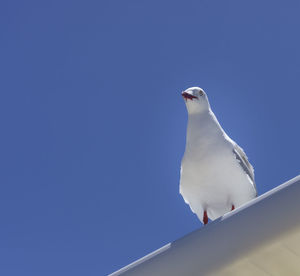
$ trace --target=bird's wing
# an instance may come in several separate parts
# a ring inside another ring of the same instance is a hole
[[[246,155],[242,148],[240,147],[235,143],[234,144],[233,152],[235,156],[242,168],[248,175],[253,182],[255,188],[256,190],[256,187],[254,177],[254,169],[252,165],[250,164]]]

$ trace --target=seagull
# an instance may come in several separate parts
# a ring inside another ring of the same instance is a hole
[[[211,110],[207,95],[202,88],[196,87],[192,87],[182,92],[182,96],[185,102],[188,114],[188,118],[186,142],[185,152],[181,164],[180,187],[180,193],[185,201],[203,224],[207,224],[209,219],[213,220],[238,207],[256,197],[257,193],[254,177],[254,170],[242,148],[229,137],[222,128],[215,115]]]

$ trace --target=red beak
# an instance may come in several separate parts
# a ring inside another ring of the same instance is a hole
[[[186,92],[182,92],[182,95],[185,100],[189,100],[187,99],[192,100],[195,98],[198,99],[198,97],[192,95]]]

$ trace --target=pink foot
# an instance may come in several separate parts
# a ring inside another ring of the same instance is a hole
[[[231,212],[232,211],[235,209],[235,206],[232,204]]]

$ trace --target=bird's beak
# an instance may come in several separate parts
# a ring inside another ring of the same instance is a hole
[[[188,93],[189,92],[183,91],[182,94],[183,98],[187,101],[188,100],[192,100],[196,98],[197,99],[199,98],[193,95]]]

